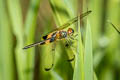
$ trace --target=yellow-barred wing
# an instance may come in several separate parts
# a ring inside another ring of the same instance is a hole
[[[68,27],[74,23],[78,21],[78,17],[80,17],[80,19],[82,19],[93,11],[90,11],[92,10],[88,11],[82,14],[81,15],[74,18],[70,20],[64,24],[53,30],[48,33],[47,34],[47,35],[43,36],[43,40],[44,38],[45,37],[49,34],[50,33],[55,32],[55,31],[64,29]]]
[[[112,22],[108,21],[107,22],[111,24],[114,29],[120,34],[120,31]]]
[[[80,19],[82,19],[86,16],[92,12],[93,11],[88,11],[84,13],[79,16],[76,17],[70,20],[66,23],[59,27],[59,29],[63,29],[66,28],[72,24],[78,21],[78,17],[80,17]]]
[[[42,53],[43,57],[42,55],[43,60],[42,58],[43,66],[44,70],[47,71],[51,70],[52,69],[54,65],[54,60],[55,62],[54,58],[55,60],[55,48],[56,44],[54,43],[50,43],[52,44],[42,46],[43,50],[42,52],[43,54]]]

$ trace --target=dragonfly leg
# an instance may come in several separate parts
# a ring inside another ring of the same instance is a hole
[[[75,46],[73,46],[73,41],[69,39],[67,39],[65,46],[67,48],[73,47],[71,48],[75,50],[76,50]]]
[[[74,40],[78,41],[76,37],[79,35],[77,34],[73,35],[68,37],[72,40]]]

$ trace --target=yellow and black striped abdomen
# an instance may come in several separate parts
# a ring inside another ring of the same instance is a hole
[[[38,45],[42,45],[45,44],[45,41],[41,41],[36,43],[34,43],[26,46],[22,49],[27,49]]]

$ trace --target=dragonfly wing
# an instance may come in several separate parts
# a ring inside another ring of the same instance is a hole
[[[78,21],[78,17],[80,17],[80,19],[84,18],[86,16],[92,12],[93,11],[88,11],[84,13],[79,16],[76,17],[70,20],[66,23],[53,30],[48,33],[47,34],[51,33],[55,31],[64,29],[68,27],[74,23]],[[44,41],[45,40],[47,36],[46,34],[45,36],[43,36]]]
[[[80,19],[82,19],[86,16],[92,12],[93,11],[88,11],[84,13],[79,16],[76,17],[70,20],[66,23],[59,27],[59,29],[63,29],[66,28],[72,24],[78,21],[78,17],[80,17]]]
[[[76,48],[73,46],[73,41],[68,39],[65,40],[65,46],[64,44],[65,49],[67,52],[68,57],[67,61],[71,62],[72,61],[75,59]]]
[[[45,53],[46,51],[44,58],[45,56],[44,67],[45,71],[48,71],[52,69],[54,64],[55,52],[55,45],[57,44],[54,43],[50,43],[52,44],[46,45],[46,48]]]
[[[108,21],[107,22],[111,24],[114,29],[120,34],[120,31],[112,22]]]

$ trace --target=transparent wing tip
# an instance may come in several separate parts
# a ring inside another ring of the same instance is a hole
[[[75,59],[75,55],[73,55],[73,58],[66,60],[69,62],[71,62]]]
[[[120,30],[118,30],[118,28],[109,20],[107,20],[108,23],[112,25],[115,30],[120,34]]]
[[[47,68],[43,68],[46,70],[44,71],[48,71],[52,69],[54,64],[52,64],[51,67]]]
[[[88,13],[91,13],[93,11],[89,10]]]

